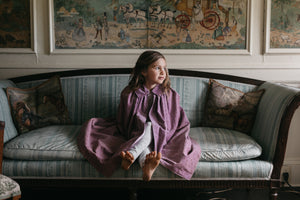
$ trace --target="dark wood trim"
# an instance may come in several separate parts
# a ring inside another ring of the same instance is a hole
[[[0,175],[2,172],[2,167],[3,153],[4,137],[4,133],[5,123],[4,121],[0,121]]]
[[[20,185],[22,187],[33,188],[37,189],[50,188],[125,188],[148,189],[174,189],[178,188],[183,189],[196,189],[203,188],[201,189],[218,188],[272,188],[276,185],[280,185],[272,183],[272,180],[151,180],[150,182],[146,182],[141,180],[113,180],[81,179],[42,179],[20,179],[14,178]]]
[[[129,191],[130,195],[130,199],[136,199],[138,190],[150,189],[154,190],[158,189],[163,190],[167,189],[168,190],[198,190],[207,189],[211,190],[226,189],[263,189],[265,188],[270,190],[269,197],[270,200],[277,200],[279,188],[280,188],[280,180],[181,180],[151,180],[150,182],[146,182],[141,180],[111,180],[81,179],[15,179],[25,191],[27,189],[42,190],[67,190],[69,189],[83,191],[87,189],[91,190],[108,189],[124,189]]]
[[[53,72],[47,73],[43,73],[31,75],[12,78],[10,80],[16,83],[31,81],[37,80],[41,80],[50,78],[54,76],[66,77],[79,76],[91,75],[108,74],[130,74],[132,70],[131,68],[103,68],[99,69],[83,69],[64,71]],[[235,76],[216,73],[196,71],[176,69],[169,69],[169,73],[170,75],[181,76],[196,77],[209,78],[221,80],[226,80],[230,81],[243,83],[256,85],[260,85],[265,82],[264,81],[242,77]]]
[[[65,77],[82,76],[89,75],[108,74],[129,74],[131,73],[131,69],[127,68],[110,68],[112,69],[106,68],[102,68],[100,69],[81,69],[75,70],[61,71],[45,73],[41,73],[32,75],[23,76],[14,78],[10,78],[10,80],[16,83],[31,81],[47,79],[52,77],[55,76]]]

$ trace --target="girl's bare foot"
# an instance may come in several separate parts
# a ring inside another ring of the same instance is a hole
[[[134,158],[132,154],[128,151],[124,152],[123,150],[120,154],[120,155],[122,159],[121,167],[125,170],[128,170],[133,162],[134,162]]]
[[[159,165],[161,157],[161,153],[159,152],[154,151],[150,153],[149,153],[146,157],[143,168],[143,180],[146,181],[150,181],[153,174],[158,165]]]

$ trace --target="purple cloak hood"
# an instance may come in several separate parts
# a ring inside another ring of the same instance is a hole
[[[128,150],[141,136],[144,130],[144,126],[148,117],[149,111],[149,118],[152,124],[153,144],[154,151],[161,152],[162,156],[160,164],[170,170],[174,173],[184,178],[189,180],[193,174],[201,155],[200,145],[189,137],[190,125],[188,119],[179,103],[179,96],[172,88],[168,93],[164,93],[161,85],[157,85],[151,92],[153,93],[153,102],[149,109],[147,104],[150,92],[149,90],[143,87],[133,92],[127,92],[126,87],[122,92],[116,120],[97,118],[93,118],[89,120],[84,124],[78,137],[78,145],[79,149],[85,158],[99,171],[106,176],[111,176],[116,169],[120,167],[121,161],[120,152]]]

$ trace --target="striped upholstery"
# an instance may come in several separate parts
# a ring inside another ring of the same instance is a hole
[[[50,126],[36,129],[25,134],[23,134],[7,143],[4,148],[4,155],[6,158],[23,160],[84,160],[84,158],[78,150],[76,139],[81,127],[80,125],[70,125],[66,126]],[[200,144],[202,151],[202,156],[201,161],[225,161],[244,160],[254,158],[260,156],[261,152],[261,148],[252,138],[245,134],[234,131],[218,128],[196,127],[191,129],[190,136],[196,140]]]
[[[300,89],[293,88],[272,83],[266,82],[258,88],[261,89],[265,89],[265,92],[261,100],[259,105],[255,123],[251,134],[254,139],[262,146],[263,150],[262,156],[264,160],[272,161],[274,156],[280,123],[281,119],[282,119],[282,115],[285,110],[287,106],[292,100],[295,95],[300,93]]]
[[[79,151],[77,145],[76,139],[81,127],[81,126],[68,125],[64,126],[49,126],[38,129],[33,130],[25,134],[22,134],[14,139],[8,142],[4,147],[3,155],[8,158],[12,159],[29,160],[84,160],[84,158]]]
[[[7,99],[5,90],[4,89],[8,87],[16,87],[14,83],[10,81],[6,80],[0,80],[0,121],[4,121],[5,122],[4,137],[4,143],[17,136],[17,131],[15,127],[11,116],[9,104]]]
[[[261,154],[262,149],[261,149],[260,145],[255,142],[251,137],[246,134],[231,130],[220,128],[199,127],[191,128],[190,137],[194,138],[201,146],[201,157],[200,161],[227,161],[244,160],[259,157]]]
[[[264,88],[268,91],[264,94],[259,107],[259,111],[252,135],[258,143],[263,149],[263,158],[267,160],[253,160],[214,162],[205,161],[203,156],[194,174],[193,179],[217,179],[221,178],[230,179],[269,179],[273,169],[272,160],[274,153],[274,144],[275,140],[274,131],[278,130],[278,126],[280,119],[279,115],[282,113],[284,108],[298,91],[279,86],[271,83],[266,83],[258,89]],[[119,101],[119,97],[122,90],[128,82],[129,75],[94,75],[92,76],[86,76],[63,78],[61,80],[66,103],[73,123],[79,126],[73,126],[69,127],[70,135],[64,135],[58,136],[65,139],[71,137],[69,142],[73,142],[81,124],[92,117],[115,117]],[[31,176],[36,177],[47,177],[64,178],[68,177],[81,178],[104,178],[85,160],[79,155],[67,151],[62,154],[57,153],[65,142],[59,141],[62,143],[55,147],[42,145],[47,150],[52,150],[47,156],[55,160],[49,160],[35,161],[35,159],[45,155],[40,152],[33,152],[31,158],[25,157],[29,155],[18,152],[4,152],[6,156],[14,158],[18,156],[21,160],[4,159],[3,164],[3,173],[8,176],[15,177]],[[208,83],[209,79],[203,78],[171,76],[172,88],[176,90],[180,96],[181,104],[189,119],[192,127],[197,127],[201,125]],[[132,168],[128,171],[119,170],[114,174],[112,178],[124,178],[140,179],[142,172],[138,164],[134,164]],[[227,81],[219,81],[224,85],[238,89],[244,92],[248,92],[256,88],[252,85],[238,83]],[[160,166],[154,175],[153,179],[174,178],[179,178],[164,168]],[[204,150],[210,133],[214,129],[206,128],[201,129],[206,130],[208,135],[194,135],[194,138],[201,142]],[[28,88],[39,84],[43,81],[33,81],[35,82],[20,83],[17,87]],[[56,133],[54,139],[45,134],[45,139],[53,142],[62,130],[56,127]],[[274,109],[268,109],[270,103],[270,99],[274,100]],[[74,145],[65,147],[71,151],[77,151]],[[223,129],[218,138],[220,142],[226,131]],[[34,138],[38,138],[38,131],[32,133]],[[9,147],[13,148],[9,142],[5,148]],[[230,138],[235,141],[236,138],[231,135]],[[16,139],[17,145],[21,145]],[[32,145],[31,141],[26,141]]]
[[[4,150],[4,156],[10,159],[5,159],[3,163],[3,173],[8,176],[18,178],[25,176],[60,178],[66,177],[81,178],[104,178],[101,174],[96,171],[82,156],[78,150],[76,142],[76,137],[79,132],[81,126],[77,125],[69,126],[50,126],[35,130],[19,136],[6,144]],[[245,161],[230,162],[205,162],[213,158],[217,161],[220,159],[220,154],[218,151],[221,145],[228,146],[228,151],[244,151],[240,149],[242,142],[251,138],[241,133],[224,129],[198,127],[191,129],[191,136],[199,142],[202,147],[203,155],[194,174],[193,178],[197,179],[208,178],[251,178],[269,178],[272,168],[272,164],[268,162],[251,160]],[[140,179],[142,172],[140,166],[135,163],[129,171],[119,170],[115,173],[112,178],[123,178]],[[180,178],[161,166],[154,173],[154,178]],[[259,156],[260,152],[253,156],[253,151],[244,148],[251,157]],[[209,147],[209,143],[219,144],[218,149],[215,146]],[[248,145],[252,145],[250,140]],[[230,143],[236,143],[234,146]]]
[[[80,160],[72,161],[68,160],[58,161],[34,161],[12,160],[7,159],[3,164],[3,171],[5,175],[14,178],[30,177],[51,178],[84,178],[97,179],[101,178],[106,179],[102,175],[85,160]],[[270,175],[272,171],[273,167],[272,163],[259,160],[245,160],[247,161],[223,162],[199,162],[196,170],[192,178],[193,179],[220,179],[218,178],[235,179],[270,179]],[[118,178],[141,179],[142,175],[142,171],[138,163],[134,163],[128,171],[119,169],[114,173],[110,179]],[[159,165],[153,176],[153,179],[159,179],[180,178],[165,168]]]
[[[96,76],[84,76],[68,78],[61,78],[62,87],[65,97],[65,101],[67,106],[72,120],[74,124],[80,125],[92,117],[114,117],[116,114],[121,91],[128,84],[129,76],[127,75],[100,75]],[[205,100],[209,79],[203,78],[171,76],[171,85],[179,94],[181,98],[181,104],[185,111],[191,123],[191,127],[199,126],[201,123],[204,110]],[[252,91],[255,87],[251,85],[226,81],[219,81],[224,85],[238,89],[244,92]],[[29,88],[37,85],[43,82],[43,81],[35,81],[18,84],[18,87],[23,88]]]

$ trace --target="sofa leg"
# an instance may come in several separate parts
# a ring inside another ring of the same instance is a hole
[[[251,194],[249,193],[251,193],[251,189],[247,188],[246,190],[247,198],[245,199],[249,200],[251,198]]]
[[[277,200],[278,194],[278,189],[271,189],[270,192],[270,200]]]
[[[15,196],[11,199],[15,200],[19,200],[21,197],[21,195],[17,195],[19,196]]]

